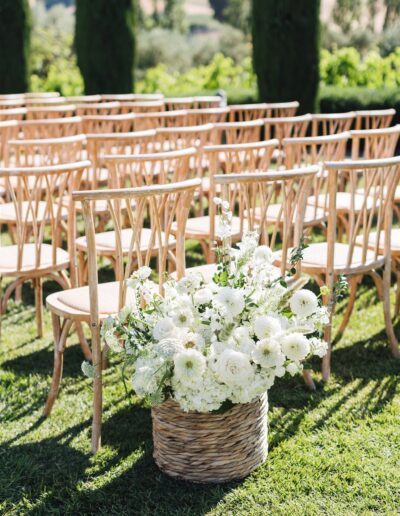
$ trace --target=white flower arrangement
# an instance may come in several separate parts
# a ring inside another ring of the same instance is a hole
[[[235,249],[229,245],[230,214],[227,206],[218,202],[222,212],[220,227],[224,229],[222,249],[217,250],[218,262],[217,271],[211,283],[207,285],[200,274],[192,274],[178,281],[169,278],[164,285],[164,296],[160,295],[150,279],[150,268],[144,267],[134,273],[128,283],[130,304],[118,316],[106,319],[101,332],[112,351],[122,352],[134,368],[132,383],[136,393],[156,404],[170,397],[178,402],[184,411],[208,412],[218,410],[226,403],[248,403],[259,397],[272,386],[276,377],[281,377],[288,373],[292,375],[302,371],[304,361],[312,355],[323,356],[328,347],[320,337],[323,327],[328,321],[328,312],[313,292],[303,289],[291,293],[278,269],[273,265],[273,252],[266,246],[258,246],[258,232],[248,232]]]

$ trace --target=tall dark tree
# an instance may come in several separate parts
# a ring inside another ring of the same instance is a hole
[[[313,112],[317,106],[319,78],[319,22],[320,0],[253,0],[252,24],[253,28],[253,59],[258,82],[259,95],[261,100],[270,102],[299,100],[301,112]]]
[[[76,27],[75,36],[78,64],[84,79],[86,94],[109,93],[128,93],[133,91],[134,81],[134,66],[135,44],[134,32],[135,18],[134,8],[135,0],[76,0]]]
[[[214,16],[217,20],[222,21],[224,20],[224,11],[228,4],[228,0],[209,0],[209,2],[214,12]]]
[[[29,84],[29,61],[30,39],[31,22],[30,11],[28,0],[0,0],[0,93],[18,93],[27,91]]]

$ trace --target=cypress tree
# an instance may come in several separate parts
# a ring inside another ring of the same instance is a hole
[[[0,0],[0,93],[19,93],[28,91],[29,79],[29,61],[30,39],[31,20],[28,0]]]
[[[113,93],[129,93],[133,91],[134,81],[134,52],[135,48],[134,29],[134,0],[76,0],[76,21],[75,40],[78,64],[84,79],[86,94]]]
[[[272,102],[298,100],[300,104],[300,112],[315,112],[317,105],[319,78],[319,22],[320,0],[253,0],[252,24],[253,28],[253,60],[258,82],[260,100]]]

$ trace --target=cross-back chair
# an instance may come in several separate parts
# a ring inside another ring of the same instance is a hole
[[[350,131],[351,141],[351,155],[352,159],[371,159],[394,156],[399,141],[400,133],[400,124],[396,125],[396,126],[378,129],[356,130]]]
[[[342,133],[350,130],[356,119],[356,112],[347,112],[345,113],[325,113],[327,114],[320,113],[311,115],[311,136],[324,136]]]
[[[225,122],[227,117],[229,113],[229,109],[226,107],[217,107],[215,108],[196,108],[188,110],[187,121],[187,125],[193,125],[193,126],[206,124],[211,123],[213,124]]]
[[[191,109],[195,106],[193,106],[194,102],[194,98],[192,97],[168,97],[164,99],[165,108],[169,111],[180,110],[186,110]]]
[[[15,139],[18,135],[18,122],[14,120],[12,121],[0,121],[0,165],[3,167],[6,154],[8,151],[8,141],[11,139]],[[0,191],[0,197],[2,197],[1,189]]]
[[[171,237],[175,242],[174,264],[178,278],[184,276],[185,266],[184,236],[185,224],[195,191],[200,186],[200,180],[194,179],[188,181],[130,189],[78,192],[74,194],[75,200],[83,203],[86,237],[89,243],[88,251],[89,265],[89,286],[53,294],[47,297],[46,304],[52,315],[55,346],[53,375],[51,387],[44,409],[44,415],[49,415],[59,390],[62,376],[63,358],[68,331],[74,321],[85,322],[90,325],[92,337],[91,347],[95,371],[93,389],[92,451],[97,452],[101,442],[102,394],[102,367],[104,354],[107,350],[102,351],[100,339],[100,327],[105,318],[118,312],[131,297],[126,285],[126,281],[137,267],[150,265],[156,274],[156,281],[162,294],[164,274],[168,269],[168,264],[171,259]],[[93,207],[97,201],[106,201],[115,232],[119,236],[116,240],[118,244],[116,282],[100,283],[98,275],[98,264],[95,246],[95,230]],[[129,250],[127,256],[122,253],[123,236],[120,209],[122,203],[127,207],[129,216],[130,239],[128,245]],[[173,221],[178,221],[179,231],[172,237],[171,228]],[[142,246],[144,232],[148,235],[146,248]]]
[[[26,120],[18,122],[18,130],[19,132],[18,137],[28,139],[51,138],[70,136],[78,134],[82,134],[83,130],[81,117],[66,117],[64,118],[55,118],[32,120]]]
[[[88,95],[70,96],[65,97],[67,102],[70,103],[77,105],[79,104],[98,103],[102,101],[102,99],[101,95],[95,94],[91,95]]]
[[[391,109],[377,110],[366,110],[356,111],[355,130],[368,129],[377,129],[382,128],[389,127],[396,113],[395,109],[389,108]]]
[[[161,112],[165,110],[164,100],[155,100],[153,101],[139,101],[125,102],[121,102],[121,113],[142,113]]]
[[[165,95],[157,93],[152,94],[136,93],[130,94],[105,94],[101,95],[102,101],[118,101],[123,102],[144,101],[155,101],[162,100]]]
[[[0,110],[0,121],[17,120],[22,120],[26,117],[27,109],[24,107],[15,107],[17,108],[1,109]]]
[[[340,274],[349,278],[350,295],[339,331],[339,336],[344,332],[354,307],[357,287],[363,275],[370,274],[374,280],[383,303],[385,324],[391,350],[395,357],[400,358],[398,343],[392,325],[390,310],[391,242],[394,190],[399,179],[400,165],[400,157],[382,159],[330,162],[326,162],[325,167],[328,172],[328,189],[327,193],[328,213],[327,240],[323,242],[313,243],[303,252],[302,270],[315,278],[319,285],[327,284],[331,292],[324,300],[331,306],[333,312],[335,302],[333,290],[335,281]],[[349,185],[352,208],[347,216],[347,222],[344,226],[344,234],[338,235],[338,219],[341,215],[337,208],[338,179],[343,171],[350,176]],[[331,323],[325,329],[325,338],[329,345],[328,353],[322,360],[322,374],[325,381],[329,379],[331,367],[331,350],[332,334]],[[353,208],[356,203],[357,187],[360,177],[365,186],[365,194],[363,203],[357,210]],[[378,235],[371,247],[371,238],[372,234]],[[383,271],[382,278],[378,271]]]
[[[288,102],[267,103],[266,108],[266,118],[275,118],[290,117],[294,117],[299,107],[299,101],[291,101]]]
[[[257,104],[249,104],[229,105],[229,113],[228,122],[243,122],[247,121],[258,120],[266,117],[267,109],[267,103],[259,103]]]
[[[94,102],[82,103],[76,104],[75,112],[77,116],[92,116],[101,115],[105,116],[110,115],[116,115],[121,113],[121,106],[120,102],[116,101],[111,102],[102,102]]]
[[[16,289],[26,281],[32,280],[35,292],[37,330],[39,338],[43,335],[42,282],[43,278],[50,278],[58,282],[62,288],[68,288],[75,283],[74,253],[75,221],[72,201],[70,205],[70,211],[66,209],[59,200],[61,196],[70,195],[79,182],[80,176],[89,164],[86,160],[80,162],[36,167],[0,168],[0,177],[6,189],[9,202],[0,205],[0,223],[12,228],[10,232],[11,244],[2,246],[0,257],[0,278],[12,278],[11,282],[6,288],[1,301],[1,312],[5,312],[9,298]],[[67,250],[61,248],[60,229],[65,224],[67,228]],[[70,268],[70,280],[65,274]],[[46,191],[43,199],[42,191]]]
[[[76,106],[71,104],[63,104],[55,106],[42,106],[26,107],[26,120],[41,120],[51,118],[55,118],[70,117],[75,116]]]
[[[220,96],[216,95],[214,96],[194,96],[193,99],[193,108],[196,109],[210,109],[217,108],[221,107],[222,98]]]
[[[214,124],[214,133],[213,138],[216,145],[225,143],[229,145],[256,142],[261,141],[261,132],[264,124],[263,120],[251,120],[253,121],[241,122],[232,122],[218,123]]]
[[[185,110],[176,110],[174,111],[166,111],[143,113],[139,113],[135,115],[135,120],[134,122],[135,130],[139,130],[156,129],[159,127],[170,127],[183,126],[187,125],[188,117],[188,112]]]

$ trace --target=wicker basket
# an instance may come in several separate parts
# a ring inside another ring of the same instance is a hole
[[[243,478],[265,461],[268,449],[267,438],[267,420],[268,402],[266,395],[253,403],[236,405],[222,414],[205,414],[193,412],[185,413],[176,402],[169,400],[152,409],[154,452],[154,459],[161,470],[171,476],[198,483],[220,483]]]

